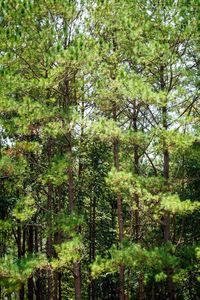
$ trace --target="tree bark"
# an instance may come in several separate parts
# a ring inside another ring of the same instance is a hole
[[[17,232],[17,239],[18,255],[18,259],[21,259],[23,256],[23,252],[22,245],[23,241],[22,240],[21,227],[22,226],[18,225]],[[19,292],[19,300],[24,300],[24,284],[21,284],[21,286]]]
[[[74,279],[75,295],[75,300],[81,300],[81,263],[77,261],[78,262],[75,262],[73,267]]]
[[[134,199],[136,204],[135,217],[135,236],[136,242],[139,242],[140,234],[140,225],[139,208],[139,198],[137,193],[134,194]],[[139,174],[139,148],[137,144],[135,144],[134,147],[134,170],[135,174]],[[137,108],[136,101],[134,101],[133,121],[133,127],[135,134],[138,130],[137,123]]]
[[[169,151],[165,141],[164,139],[163,148],[163,175],[165,182],[166,187],[168,186],[169,174]],[[172,269],[168,267],[166,270],[167,274],[168,292],[168,296],[169,300],[174,300],[176,299],[176,295],[175,288],[172,277],[173,273]],[[168,212],[165,212],[163,216],[163,237],[164,243],[166,243],[171,240],[170,235],[170,217]],[[164,107],[163,105],[162,113],[163,121],[163,127],[167,132],[168,127],[167,120],[167,103]]]
[[[31,275],[29,279],[28,277],[28,300],[33,300],[34,294],[34,287],[33,276]],[[33,252],[33,226],[30,226],[29,228],[28,245],[28,250],[29,254],[32,254]]]
[[[123,215],[122,202],[122,198],[120,194],[118,194],[117,197],[117,211],[118,217],[119,237],[119,241],[121,245],[123,238]],[[124,267],[122,263],[119,268],[119,296],[120,300],[124,300],[125,298],[124,278]],[[118,139],[114,139],[113,145],[114,165],[117,171],[119,171],[120,167],[119,160],[119,143]],[[117,108],[115,103],[113,106],[113,119],[116,123],[117,119]]]
[[[134,200],[136,204],[135,217],[135,239],[136,243],[139,243],[141,238],[141,234],[140,217],[140,201],[139,197],[137,193],[135,193],[134,196]],[[138,286],[136,294],[138,300],[143,300],[145,299],[144,290],[144,277],[142,273],[141,272],[138,276]],[[139,159],[139,147],[136,143],[134,146],[134,173],[138,175],[139,175],[140,170]],[[137,117],[138,119],[138,109],[136,101],[136,99],[133,104],[134,105],[133,110],[133,127],[135,134],[138,130],[138,122]]]
[[[71,132],[68,132],[67,137],[67,142],[66,151],[68,156],[69,162],[69,167],[67,168],[68,182],[67,181],[68,187],[69,207],[70,214],[74,212],[76,205],[75,201],[74,188],[73,167],[73,162],[72,143],[72,139]],[[75,296],[75,300],[80,300],[81,298],[81,266],[80,262],[75,262],[73,268],[74,280]],[[69,114],[70,110],[71,107],[76,100],[74,95],[71,95],[71,92],[69,88],[69,81],[66,74],[66,78],[64,80],[64,102],[63,104],[66,111],[66,114]],[[76,231],[80,233],[80,228],[77,228]],[[68,47],[64,44],[64,48]],[[75,78],[72,79],[75,81]]]
[[[39,270],[37,271],[36,272],[35,278],[36,276],[35,283],[35,296],[36,300],[42,300],[44,299],[43,294],[42,283],[41,285],[42,281],[42,278],[40,278],[40,272]],[[37,253],[39,252],[38,237],[38,228],[35,228],[35,232],[34,236],[35,240],[35,252]]]
[[[51,231],[52,227],[52,185],[50,181],[49,181],[47,185],[47,211],[48,209],[47,224],[48,230]],[[47,272],[48,284],[47,282],[48,287],[47,292],[48,296],[48,300],[53,300],[53,274],[52,269],[50,264],[48,264]],[[48,259],[50,259],[52,256],[52,234],[53,233],[49,232],[47,240],[47,248],[46,250]],[[51,140],[49,138],[47,148],[48,162],[50,163],[51,160],[52,150]]]
[[[69,208],[71,214],[75,209],[75,205],[74,186],[73,172],[72,163],[72,149],[71,138],[71,134],[69,134],[68,137],[67,154],[68,152],[70,162],[70,166],[69,166],[67,171],[68,177],[68,186],[69,204]],[[74,278],[75,296],[75,300],[81,300],[81,266],[80,262],[75,262],[73,268]],[[77,228],[77,232],[79,232],[80,228]]]
[[[96,230],[96,196],[94,195],[95,196],[91,198],[90,205],[90,263],[92,263],[94,261],[95,257],[95,248]],[[89,292],[89,299],[91,300],[95,300],[95,286],[94,279],[93,281],[90,277]]]

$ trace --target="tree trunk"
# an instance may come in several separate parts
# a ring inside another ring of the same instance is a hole
[[[47,224],[48,230],[50,230],[51,232],[52,226],[52,185],[50,181],[49,180],[47,187],[47,211],[48,209]],[[48,281],[47,286],[48,284],[48,291],[47,289],[48,296],[48,300],[53,300],[53,272],[50,264],[48,264],[47,275]],[[49,232],[47,240],[47,248],[46,250],[48,259],[51,259],[52,255],[52,234],[53,233]],[[51,140],[49,139],[47,147],[48,160],[49,164],[51,161],[52,149]]]
[[[48,285],[48,300],[53,300],[53,278],[52,270],[50,265],[49,263],[47,271]],[[51,208],[52,202],[51,204],[52,198],[52,187],[50,181],[48,184],[48,202],[47,204],[49,216],[48,217],[48,229],[51,230],[52,224],[51,216],[51,212],[52,206]],[[47,241],[47,256],[49,260],[52,256],[52,235],[50,232]]]
[[[118,217],[119,237],[120,245],[123,239],[123,215],[122,202],[122,198],[120,194],[118,194],[117,197],[117,211]],[[119,268],[119,296],[120,300],[124,300],[125,298],[124,279],[124,266],[121,264]],[[119,143],[118,139],[115,139],[113,144],[114,164],[115,167],[118,172],[120,167],[119,162]],[[113,107],[113,119],[116,123],[117,119],[117,111],[116,104],[114,104]]]
[[[95,248],[96,230],[96,197],[95,195],[92,199],[91,197],[90,206],[90,263],[92,263],[94,261],[95,257]],[[91,300],[95,300],[95,286],[94,279],[93,281],[90,277],[89,292],[89,299]]]
[[[21,227],[22,226],[18,225],[17,232],[17,239],[18,255],[18,259],[21,259],[23,256],[22,241]],[[24,284],[21,284],[21,286],[19,292],[19,300],[24,300]]]
[[[73,270],[74,268],[75,280],[75,300],[81,300],[81,266],[80,262],[76,262],[75,261],[74,266]]]
[[[28,300],[33,300],[34,294],[34,286],[33,277],[32,274],[28,280]],[[28,245],[28,250],[29,254],[32,254],[33,252],[33,226],[30,226],[29,228]]]
[[[136,204],[135,217],[135,239],[136,243],[139,243],[141,238],[140,210],[140,201],[139,197],[137,193],[135,193],[134,196],[134,200]],[[137,297],[138,300],[143,300],[145,299],[144,290],[144,277],[142,273],[141,272],[138,276],[138,280]],[[139,175],[140,170],[139,159],[139,147],[136,143],[134,146],[134,172]],[[136,101],[134,101],[133,121],[133,126],[134,132],[137,132],[138,130],[138,122],[137,117],[138,119],[138,113],[137,109]]]
[[[71,214],[75,209],[75,203],[74,188],[74,184],[72,163],[72,150],[71,139],[71,135],[69,132],[68,137],[68,139],[67,152],[69,156],[70,164],[67,171],[68,177],[68,186],[69,204],[69,208]],[[80,300],[81,298],[81,267],[80,262],[75,262],[73,268],[74,278],[75,296],[75,300]],[[77,228],[77,232],[79,232],[80,228]]]
[[[169,152],[165,141],[164,140],[163,147],[163,176],[165,180],[165,184],[167,188],[168,185],[169,175]],[[168,294],[169,300],[174,300],[176,299],[176,295],[175,288],[172,277],[173,273],[173,271],[171,268],[167,268],[166,270],[167,274],[168,292]],[[170,217],[168,212],[165,212],[163,216],[163,237],[164,243],[167,243],[169,240],[170,242]],[[163,127],[166,131],[168,129],[167,118],[167,105],[165,105],[162,110],[163,123]]]
[[[36,272],[35,289],[35,294],[36,300],[43,300],[43,293],[41,285],[42,278],[41,280],[40,276],[40,272],[38,271]],[[36,254],[39,250],[38,239],[38,230],[39,229],[35,228],[35,248]]]
[[[139,198],[137,193],[134,194],[134,199],[136,204],[135,217],[135,236],[136,242],[139,242],[140,234],[140,225],[139,208]],[[137,144],[135,144],[134,147],[134,170],[135,174],[139,174],[139,149]],[[137,122],[137,114],[138,116],[137,110],[136,101],[134,101],[134,105],[133,120],[133,126],[134,132],[136,132],[138,131]]]
[[[75,209],[75,201],[74,188],[73,167],[73,163],[72,142],[72,138],[71,133],[70,131],[67,135],[67,144],[66,151],[68,156],[69,162],[69,167],[67,168],[68,182],[68,188],[69,206],[69,210],[71,214]],[[79,262],[75,262],[73,267],[74,279],[75,296],[75,300],[80,300],[81,298],[81,265]],[[70,111],[70,107],[74,104],[73,103],[75,100],[76,102],[75,95],[71,95],[71,92],[69,88],[69,81],[67,77],[64,80],[64,103],[63,103],[67,115]],[[80,232],[80,228],[76,228],[77,232]],[[68,47],[65,43],[64,48]],[[74,80],[75,82],[75,77]]]
[[[59,214],[62,208],[62,193],[61,186],[59,186],[56,191],[57,193],[57,200],[54,204],[54,213]],[[58,271],[54,271],[53,282],[54,280],[54,300],[55,300],[59,299],[59,295],[61,292],[61,290],[59,290],[59,273]],[[54,233],[54,245],[60,245],[62,241],[62,234],[61,230],[59,230]],[[57,257],[56,253],[54,251],[54,257]],[[61,286],[60,287],[61,289]]]

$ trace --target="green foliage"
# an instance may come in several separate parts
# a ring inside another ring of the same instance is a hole
[[[77,214],[73,213],[69,216],[68,214],[67,216],[65,211],[60,211],[55,217],[55,223],[53,229],[52,227],[52,232],[56,232],[60,229],[63,233],[68,235],[68,236],[73,238],[77,236],[76,229],[83,225],[84,223],[84,219],[82,215]]]
[[[200,203],[199,122],[199,13],[197,1],[98,0],[74,1],[69,0],[21,1],[0,0],[0,7],[0,171],[0,281],[2,298],[16,299],[17,293],[32,294],[37,298],[38,291],[44,299],[58,298],[69,299],[118,299],[122,285],[118,277],[124,277],[125,298],[134,299],[200,299],[198,284],[200,251],[199,246]],[[80,280],[79,269],[80,266],[82,295],[77,295],[77,280]],[[174,290],[174,296],[170,297],[170,289]]]
[[[187,200],[181,201],[178,195],[178,194],[171,195],[169,194],[165,194],[162,196],[161,203],[161,209],[167,210],[168,211],[173,214],[177,213],[178,214],[189,214],[193,213],[196,209],[199,209],[200,205],[200,203],[197,201],[193,201]]]
[[[15,291],[20,289],[21,284],[25,282],[36,269],[42,269],[46,267],[47,263],[47,261],[44,255],[40,254],[40,255],[31,256],[33,257],[28,256],[20,260],[15,259],[11,256],[6,256],[0,260],[0,275],[1,279],[0,280],[1,284],[5,285],[6,289],[6,293],[9,292]]]
[[[30,195],[28,195],[24,197],[19,199],[16,204],[16,205],[13,210],[13,217],[17,219],[18,221],[23,222],[30,220],[35,214],[37,210],[35,203],[35,199]]]
[[[122,133],[120,129],[113,120],[107,120],[102,118],[97,122],[93,123],[91,126],[91,133],[96,139],[97,137],[102,141],[111,141],[114,139],[119,139],[122,135]]]
[[[119,249],[114,246],[110,249],[107,258],[102,258],[98,256],[92,266],[92,274],[95,278],[101,275],[105,276],[110,273],[117,272],[118,268],[122,263],[128,268],[137,273],[142,271],[146,278],[146,282],[153,276],[156,282],[165,281],[167,276],[166,273],[166,268],[173,267],[178,267],[179,261],[178,257],[175,256],[173,252],[175,252],[171,244],[167,245],[148,250],[143,248],[140,245],[134,244],[130,245],[126,245]]]
[[[114,168],[112,168],[110,172],[109,171],[108,176],[106,180],[107,184],[111,186],[112,190],[117,194],[118,193],[122,194],[124,196],[128,195],[132,195],[134,191],[134,179],[131,173],[128,173],[124,171],[118,171]]]
[[[82,241],[80,237],[76,236],[78,237],[75,237],[71,240],[69,241],[56,246],[55,245],[55,250],[57,254],[57,259],[53,259],[51,263],[53,269],[67,268],[72,269],[74,263],[80,262],[83,258],[84,252],[84,246]]]
[[[52,162],[46,174],[45,174],[40,178],[38,178],[38,182],[39,181],[44,185],[50,182],[54,185],[57,186],[67,181],[67,176],[66,172],[68,164],[69,164],[66,159],[62,158],[56,157]]]

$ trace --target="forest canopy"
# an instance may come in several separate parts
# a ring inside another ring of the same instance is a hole
[[[200,48],[200,0],[0,0],[0,299],[11,300],[104,300],[108,299],[131,300],[200,300],[200,105]]]

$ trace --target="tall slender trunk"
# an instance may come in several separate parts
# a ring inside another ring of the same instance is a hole
[[[54,277],[53,275],[54,285],[54,294],[53,299],[56,300],[57,300],[59,296],[58,297],[59,291],[59,273],[58,271],[54,271]],[[54,213],[59,214],[59,213],[61,210],[61,186],[59,186],[57,190],[57,200],[54,204]],[[54,233],[54,245],[58,245],[61,244],[61,231],[59,230]],[[56,258],[56,254],[54,251],[54,255]]]
[[[169,151],[165,141],[164,139],[163,148],[163,176],[165,180],[165,184],[167,188],[168,185],[169,175]],[[175,288],[172,277],[173,273],[172,269],[168,267],[166,270],[167,274],[168,292],[168,294],[169,300],[174,300],[176,299],[176,295]],[[168,212],[165,212],[163,216],[163,239],[166,244],[170,239],[170,217]],[[162,111],[163,124],[163,128],[167,131],[168,127],[167,120],[167,104],[163,106]]]
[[[69,132],[68,137],[67,151],[70,165],[67,170],[68,178],[68,188],[69,204],[69,208],[71,214],[75,209],[75,201],[74,188],[73,169],[72,164],[73,166],[72,153],[72,149],[71,132],[70,134]],[[74,279],[75,296],[75,300],[81,300],[81,266],[80,262],[75,262],[73,267]],[[79,232],[80,228],[77,228],[77,232]]]
[[[136,204],[135,217],[135,237],[136,243],[140,243],[141,235],[140,213],[140,201],[139,197],[137,193],[134,194],[134,199]],[[144,277],[142,273],[140,273],[138,277],[138,281],[137,298],[139,300],[143,300],[145,299],[144,290]],[[139,159],[139,147],[136,143],[134,146],[134,172],[139,175],[140,170]],[[137,132],[138,130],[138,119],[137,121],[138,115],[138,110],[136,101],[134,101],[134,105],[133,110],[134,108],[133,115],[133,126],[134,132]]]
[[[47,204],[48,210],[48,215],[49,213],[47,225],[49,230],[51,230],[52,226],[52,218],[51,220],[52,214],[52,186],[50,182],[48,184],[48,194],[47,198],[48,198]],[[48,292],[47,290],[48,296],[48,300],[53,300],[53,277],[52,270],[50,264],[48,264],[47,274],[48,282]],[[49,260],[52,256],[52,235],[50,232],[47,241],[47,256]]]
[[[35,285],[35,296],[36,300],[42,300],[44,299],[43,294],[42,283],[41,285],[42,281],[42,278],[40,278],[40,271],[38,271],[40,270],[36,271],[35,278],[36,276]],[[37,253],[39,252],[38,237],[38,229],[36,226],[34,234],[35,252]]]
[[[47,185],[47,207],[48,213],[47,226],[49,231],[51,231],[52,227],[52,185],[50,181],[49,181]],[[47,286],[48,284],[48,290],[47,292],[48,296],[48,300],[53,300],[53,277],[52,270],[50,264],[48,264],[47,275],[48,281]],[[47,248],[46,250],[48,259],[50,259],[52,256],[52,236],[51,232],[49,232],[47,240]],[[51,140],[49,138],[47,148],[48,162],[50,163],[51,160],[52,150]]]
[[[25,299],[24,296],[24,284],[22,284],[19,291],[19,300],[24,300]]]
[[[28,254],[31,255],[33,254],[34,250],[34,230],[33,225],[30,225],[27,230],[28,238],[27,237],[28,249]],[[31,275],[28,279],[27,285],[28,287],[28,293],[27,291],[28,300],[33,300],[34,298],[34,287],[33,274],[31,274]],[[34,160],[34,154],[32,153],[28,153],[27,156],[28,161],[29,159],[29,164],[30,170],[33,170],[34,168],[33,162]],[[30,144],[33,140],[34,142],[34,135],[33,131],[30,136],[28,136],[27,140]],[[34,217],[33,222],[35,222],[36,217],[35,219]]]
[[[60,272],[58,272],[57,280],[58,288],[57,286],[58,292],[58,300],[62,300],[62,273]],[[63,207],[62,198],[62,194],[61,185],[58,190],[58,211],[61,211]],[[59,231],[58,234],[58,244],[61,244],[62,240],[62,231]]]
[[[68,152],[70,162],[70,166],[69,166],[67,171],[68,177],[68,186],[69,204],[69,208],[71,214],[75,209],[75,203],[74,188],[74,184],[72,163],[72,151],[71,138],[71,134],[69,134],[68,137],[67,154]],[[75,296],[75,300],[81,300],[81,266],[80,262],[75,262],[73,268],[74,278]],[[78,227],[77,230],[78,231],[79,231]]]
[[[76,205],[75,201],[74,188],[73,165],[72,141],[72,139],[71,132],[70,131],[67,135],[67,142],[66,151],[68,156],[69,162],[69,167],[67,168],[68,182],[67,181],[68,186],[69,208],[70,214],[71,212],[72,214],[75,209]],[[69,81],[67,77],[64,80],[64,100],[63,104],[66,111],[66,115],[70,113],[70,109],[76,100],[75,91],[73,96],[71,92],[69,85]],[[73,268],[74,280],[75,296],[75,300],[81,300],[81,263],[79,262],[75,262]],[[80,233],[80,227],[75,230]],[[67,45],[64,45],[65,49]],[[74,80],[75,82],[75,78],[74,76]]]
[[[134,199],[136,204],[135,217],[135,236],[136,242],[139,242],[140,234],[140,226],[139,205],[139,198],[137,193],[134,194]],[[139,149],[137,144],[135,144],[134,147],[134,170],[135,174],[139,174]],[[137,122],[137,108],[136,101],[134,101],[134,105],[133,120],[133,126],[134,132],[136,132],[138,131]]]
[[[165,182],[166,189],[168,188],[169,172],[169,151],[165,140],[164,138],[163,145],[163,175]],[[167,274],[168,294],[168,296],[169,300],[174,300],[176,299],[176,295],[175,288],[172,278],[173,271],[170,267],[166,269]],[[170,239],[170,217],[168,212],[165,212],[163,216],[163,239],[164,243],[166,243],[171,240]],[[162,108],[162,122],[163,128],[166,132],[168,129],[168,118],[167,114],[168,110],[167,105],[167,100],[166,102]],[[164,71],[164,67],[162,64],[160,67],[160,88],[163,92],[165,89]]]
[[[20,259],[23,257],[23,253],[22,242],[23,244],[22,237],[22,232],[21,227],[22,226],[18,225],[17,232],[17,241],[18,255],[18,259]],[[22,284],[19,291],[19,300],[23,300],[25,299],[24,296],[24,284]]]
[[[91,198],[90,205],[90,263],[92,263],[94,261],[95,257],[95,248],[96,230],[96,196],[94,195],[95,196]],[[91,280],[89,286],[89,299],[91,300],[95,300],[95,285],[94,280],[90,279]]]
[[[31,275],[28,279],[28,300],[33,300],[34,294],[34,285],[33,276]],[[31,226],[29,227],[28,244],[28,250],[29,254],[32,254],[33,252],[33,226]]]
[[[117,194],[117,211],[118,217],[119,237],[120,245],[123,239],[123,218],[122,199],[121,194]],[[124,268],[123,264],[121,264],[119,270],[119,296],[120,300],[124,300],[125,298],[124,278]],[[119,171],[120,167],[119,160],[119,143],[118,139],[114,139],[113,145],[114,165],[117,171]],[[113,106],[113,119],[116,123],[117,119],[117,108],[115,103]]]

